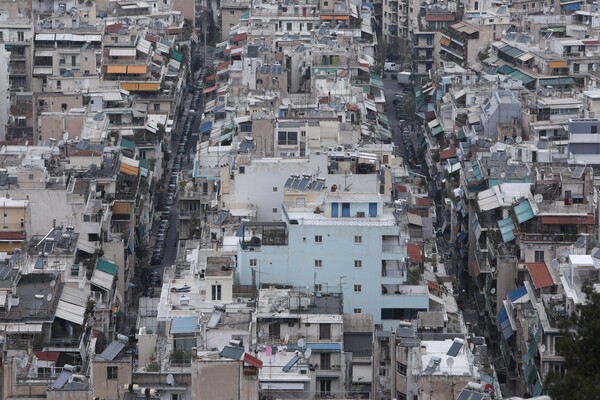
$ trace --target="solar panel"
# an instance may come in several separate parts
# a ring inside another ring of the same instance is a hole
[[[497,161],[499,157],[499,153],[495,152],[496,153],[492,153],[491,158],[492,161]]]
[[[446,355],[453,357],[456,357],[461,349],[463,345],[463,343],[458,342],[454,342],[451,346]]]
[[[36,260],[34,267],[34,269],[43,269],[44,265],[44,257],[39,256]]]
[[[0,280],[5,280],[10,273],[12,268],[8,266],[5,266],[0,269]]]
[[[471,395],[474,393],[468,390],[463,390],[458,397],[457,400],[468,400]]]
[[[585,169],[585,167],[583,166],[577,166],[573,172],[571,177],[575,179],[581,179],[582,176]]]
[[[100,357],[106,359],[104,360],[112,361],[119,353],[125,346],[125,344],[117,341],[112,341],[109,345],[100,355]]]
[[[298,185],[298,189],[301,190],[305,190],[308,185],[310,181],[310,178],[302,178],[302,179]]]
[[[244,354],[244,350],[239,348],[235,348],[230,346],[224,346],[220,353],[221,358],[222,357],[229,358],[235,360],[241,360],[241,359]]]
[[[281,369],[285,372],[286,372],[290,371],[293,366],[300,360],[300,357],[296,355]]]
[[[292,184],[292,186],[290,186],[294,189],[297,189],[300,184],[301,180],[300,179],[296,179]]]
[[[483,394],[474,392],[470,400],[479,400],[483,399],[484,395]]]
[[[209,328],[215,328],[220,320],[222,316],[222,312],[214,310],[212,314],[210,319],[206,326]]]
[[[52,388],[58,390],[62,389],[67,382],[70,377],[73,373],[69,371],[62,371],[55,381],[52,385]]]
[[[292,186],[292,183],[296,180],[293,178],[288,178],[286,182],[284,183],[286,184],[283,186],[288,188]]]
[[[575,248],[581,248],[585,247],[586,242],[586,238],[582,236],[578,238],[574,245]]]

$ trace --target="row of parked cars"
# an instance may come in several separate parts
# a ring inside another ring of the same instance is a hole
[[[168,231],[170,226],[171,210],[175,203],[177,192],[178,179],[186,149],[192,133],[192,129],[194,121],[195,113],[199,105],[201,98],[201,90],[195,90],[192,95],[191,103],[184,122],[181,136],[178,145],[171,172],[169,177],[165,203],[165,210],[161,215],[161,221],[158,230],[151,259],[151,264],[156,265],[160,264],[164,255],[164,250],[166,243]]]

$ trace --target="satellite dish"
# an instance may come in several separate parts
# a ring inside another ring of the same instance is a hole
[[[55,287],[56,283],[56,281],[54,280],[52,280],[49,285],[50,285],[51,288]]]
[[[496,292],[496,288],[491,288],[490,292],[492,293],[490,294],[495,294]]]
[[[535,202],[539,204],[540,203],[543,201],[543,195],[539,193],[537,194],[535,194],[533,199],[534,199]]]
[[[517,136],[515,140],[516,143],[518,144],[522,143],[523,140],[521,136]]]
[[[64,132],[62,137],[64,141],[68,140],[69,138],[69,133],[66,131]]]
[[[592,67],[592,69],[594,72],[597,71],[598,67],[598,64],[593,64]]]
[[[174,384],[174,376],[172,374],[168,374],[166,378],[166,380],[167,384],[173,386]]]
[[[555,269],[559,267],[559,263],[557,259],[555,258],[551,260],[550,265],[552,267]]]
[[[299,338],[297,342],[297,344],[299,348],[303,348],[304,347],[306,343],[304,338]]]
[[[540,352],[543,353],[546,351],[546,347],[543,343],[540,347]]]
[[[472,342],[470,342],[469,345],[470,350],[473,351],[475,347],[474,343]]]
[[[312,349],[309,347],[305,350],[304,354],[304,358],[308,359],[310,357],[312,353]]]
[[[52,293],[50,293],[46,296],[46,300],[49,302],[51,301],[52,297]]]
[[[284,344],[288,344],[289,340],[289,333],[286,332],[284,336]]]
[[[68,383],[72,383],[73,381],[73,375],[70,375],[68,379]]]
[[[29,141],[28,140],[25,142],[25,146],[28,146],[29,145]]]
[[[505,172],[502,172],[500,175],[501,178],[505,178],[506,174]]]
[[[446,362],[447,366],[451,368],[454,364],[454,358],[452,357],[448,357],[446,360]]]

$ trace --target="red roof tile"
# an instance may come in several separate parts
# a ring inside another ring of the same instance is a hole
[[[407,246],[407,254],[408,258],[419,263],[423,261],[421,251],[421,249],[419,245],[415,243],[408,243]]]
[[[227,69],[229,65],[229,62],[225,61],[222,61],[217,67],[217,71],[221,71]]]
[[[243,32],[245,33],[240,33],[233,35],[233,37],[231,39],[233,43],[237,43],[241,41],[243,41],[247,39],[247,33]]]
[[[259,359],[247,353],[244,353],[243,360],[244,362],[253,366],[259,369],[261,369],[263,365],[263,362]]]
[[[145,39],[150,42],[154,43],[158,42],[159,38],[160,37],[153,35],[149,34],[145,36]]]
[[[457,153],[456,154],[456,149],[454,145],[455,144],[449,144],[451,145],[447,148],[439,152],[440,159],[442,160],[450,158],[456,157]]]
[[[123,26],[123,24],[121,23],[116,23],[118,24],[107,25],[105,31],[107,33],[118,33],[121,29]]]
[[[171,35],[178,35],[184,33],[184,32],[183,28],[175,27],[177,28],[169,28],[168,30],[168,34]]]
[[[25,238],[25,234],[22,232],[11,232],[3,231],[5,232],[0,232],[0,241],[23,241]]]
[[[60,356],[60,352],[50,352],[38,351],[34,351],[34,355],[36,356],[38,360],[45,361],[49,361],[56,362]]]
[[[579,225],[591,225],[595,223],[595,219],[594,215],[589,215],[585,216],[542,216],[541,219],[542,224],[555,225],[568,225],[572,224]]]
[[[430,13],[432,14],[426,14],[425,18],[427,22],[436,21],[454,21],[455,19],[454,15],[452,14],[437,14]]]
[[[398,184],[396,186],[396,192],[404,193],[408,192],[408,190],[407,186]]]
[[[548,270],[547,266],[545,262],[538,263],[527,263],[526,265],[533,282],[534,286],[538,289],[548,287],[554,285],[554,282]]]
[[[416,197],[414,200],[416,206],[421,207],[429,207],[431,204],[430,200],[426,198],[424,198]]]
[[[102,156],[102,153],[97,151],[91,150],[79,150],[77,151],[71,152],[70,155],[72,157],[98,157]]]

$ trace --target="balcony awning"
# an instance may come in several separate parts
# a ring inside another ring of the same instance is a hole
[[[63,286],[61,296],[58,303],[55,316],[78,325],[82,325],[84,321],[85,308],[88,298],[88,292],[87,292],[74,288]]]
[[[128,57],[135,57],[136,55],[136,49],[134,48],[111,48],[109,51],[109,55],[112,57],[119,57],[123,56]]]
[[[571,4],[566,4],[562,5],[563,9],[566,11],[577,11],[581,9],[581,4],[579,3],[569,3]]]
[[[445,46],[449,46],[451,42],[451,40],[449,38],[442,36],[439,41],[441,45]]]
[[[320,18],[322,20],[333,20],[333,16],[329,15],[321,15]]]
[[[203,90],[203,94],[206,94],[211,92],[215,90],[216,90],[216,86],[211,86],[207,88],[204,88]]]
[[[106,71],[107,74],[125,74],[127,71],[127,66],[123,65],[108,65]]]
[[[528,53],[525,53],[518,57],[518,58],[520,61],[525,62],[533,58],[534,56],[532,54]]]
[[[511,218],[509,217],[508,217],[497,222],[500,229],[503,240],[506,243],[511,241],[515,239],[514,230],[514,225]]]
[[[200,127],[200,134],[207,133],[205,132],[210,132],[212,128],[212,121],[205,121],[207,122],[203,122]]]
[[[143,65],[130,65],[128,66],[127,67],[127,74],[146,74],[147,72],[147,66]]]
[[[548,64],[549,68],[554,69],[559,69],[566,68],[568,67],[567,62],[566,60],[557,60],[553,61],[549,61]]]
[[[523,199],[521,202],[514,207],[514,211],[518,222],[520,224],[534,218],[534,213],[531,205],[527,199]]]
[[[95,285],[106,290],[110,291],[112,287],[112,284],[118,271],[118,267],[114,264],[104,259],[98,259],[90,282]]]
[[[119,171],[127,175],[138,175],[139,171],[139,161],[132,159],[131,158],[122,156],[120,160],[120,164]]]
[[[497,71],[499,74],[503,74],[505,75],[509,74],[515,70],[511,67],[507,65],[503,65],[497,69]]]
[[[35,67],[33,70],[33,74],[36,75],[52,75],[53,71],[53,68],[51,67]]]
[[[516,70],[514,70],[509,74],[508,75],[523,82],[523,84],[527,84],[530,83],[535,80],[535,79],[530,76],[525,74],[520,71]]]
[[[443,128],[439,125],[438,125],[431,129],[431,132],[432,136],[436,136],[441,133],[443,133]]]
[[[93,242],[83,239],[79,236],[77,244],[77,249],[93,255],[96,252],[97,248],[96,243],[98,242]]]

